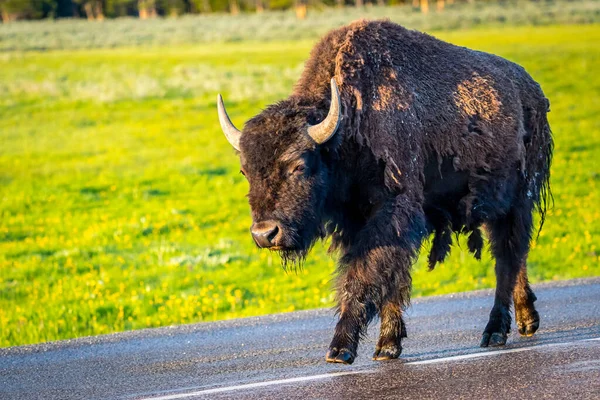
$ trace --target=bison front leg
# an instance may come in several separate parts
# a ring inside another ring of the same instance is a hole
[[[380,301],[380,291],[376,283],[364,276],[360,267],[349,267],[339,282],[338,292],[340,318],[336,326],[333,338],[326,356],[326,362],[352,364],[355,358],[360,337],[364,334],[369,323],[377,313],[377,305]]]
[[[360,338],[366,333],[366,328],[378,311],[382,317],[383,329],[377,352],[383,358],[397,358],[400,353],[400,341],[405,330],[401,318],[401,309],[408,304],[411,284],[410,269],[422,240],[426,233],[424,216],[420,207],[412,206],[405,198],[399,197],[381,207],[378,212],[353,238],[340,262],[337,291],[339,319],[333,338],[326,356],[328,362],[351,364],[355,358]]]
[[[373,360],[380,361],[394,359],[398,358],[402,352],[402,346],[401,342],[403,338],[407,337],[405,325],[402,316],[402,305],[398,302],[387,301],[380,313],[381,322],[380,335],[373,356]]]

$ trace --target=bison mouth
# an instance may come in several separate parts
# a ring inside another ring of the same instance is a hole
[[[278,219],[276,223],[257,223],[253,225],[254,229],[252,233],[257,246],[275,252],[280,256],[282,268],[286,271],[290,270],[295,271],[301,269],[310,250],[318,239],[325,237],[325,228],[319,224],[312,221],[303,221],[303,224],[297,224],[291,223],[282,219]],[[267,225],[266,234],[262,233],[263,225]],[[261,234],[266,237],[266,239],[254,237]],[[274,229],[270,226],[276,224],[277,228]],[[260,245],[264,243],[268,245]]]
[[[288,229],[285,236],[273,246],[268,249],[277,252],[281,259],[282,268],[286,271],[296,271],[302,269],[307,256],[310,250],[316,241],[321,236],[317,235],[314,237],[306,235],[300,232],[295,232]]]
[[[284,271],[297,271],[302,269],[308,253],[309,249],[292,249],[280,248],[278,249],[274,249],[279,255],[281,259],[281,265]]]

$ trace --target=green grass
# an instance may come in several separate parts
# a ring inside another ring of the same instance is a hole
[[[300,72],[314,40],[290,42],[206,44],[159,48],[94,49],[77,51],[7,52],[0,54],[0,306],[0,347],[142,328],[328,306],[332,305],[331,278],[335,263],[318,244],[302,272],[284,274],[276,256],[255,248],[248,232],[250,220],[246,199],[247,183],[239,173],[238,161],[218,126],[214,102],[218,90],[224,94],[232,118],[238,126],[269,103],[287,96]],[[530,256],[529,270],[532,282],[600,275],[600,76],[600,25],[490,28],[438,33],[439,37],[458,44],[499,54],[523,65],[540,82],[552,104],[550,117],[556,141],[552,180],[556,203]],[[480,263],[471,258],[464,245],[454,248],[450,260],[428,273],[423,257],[414,268],[414,296],[419,296],[493,287],[495,280],[489,254]]]

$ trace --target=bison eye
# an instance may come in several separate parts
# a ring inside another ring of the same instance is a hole
[[[292,173],[295,175],[302,175],[305,173],[306,167],[305,165],[301,164],[294,168]]]

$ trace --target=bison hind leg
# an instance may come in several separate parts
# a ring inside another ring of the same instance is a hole
[[[539,314],[535,308],[534,303],[537,299],[529,284],[527,276],[527,267],[526,263],[523,263],[520,270],[515,287],[513,298],[515,310],[515,318],[520,335],[528,337],[533,336],[539,327],[540,319]]]
[[[496,346],[501,346],[506,343],[511,324],[510,307],[516,292],[517,322],[521,321],[525,326],[525,334],[532,334],[539,325],[539,317],[533,306],[535,298],[527,283],[525,265],[529,250],[532,231],[532,202],[521,202],[514,205],[509,213],[490,223],[490,241],[492,253],[496,260],[495,270],[496,274],[496,289],[494,305],[490,313],[489,321],[483,333],[481,343],[481,347]]]

